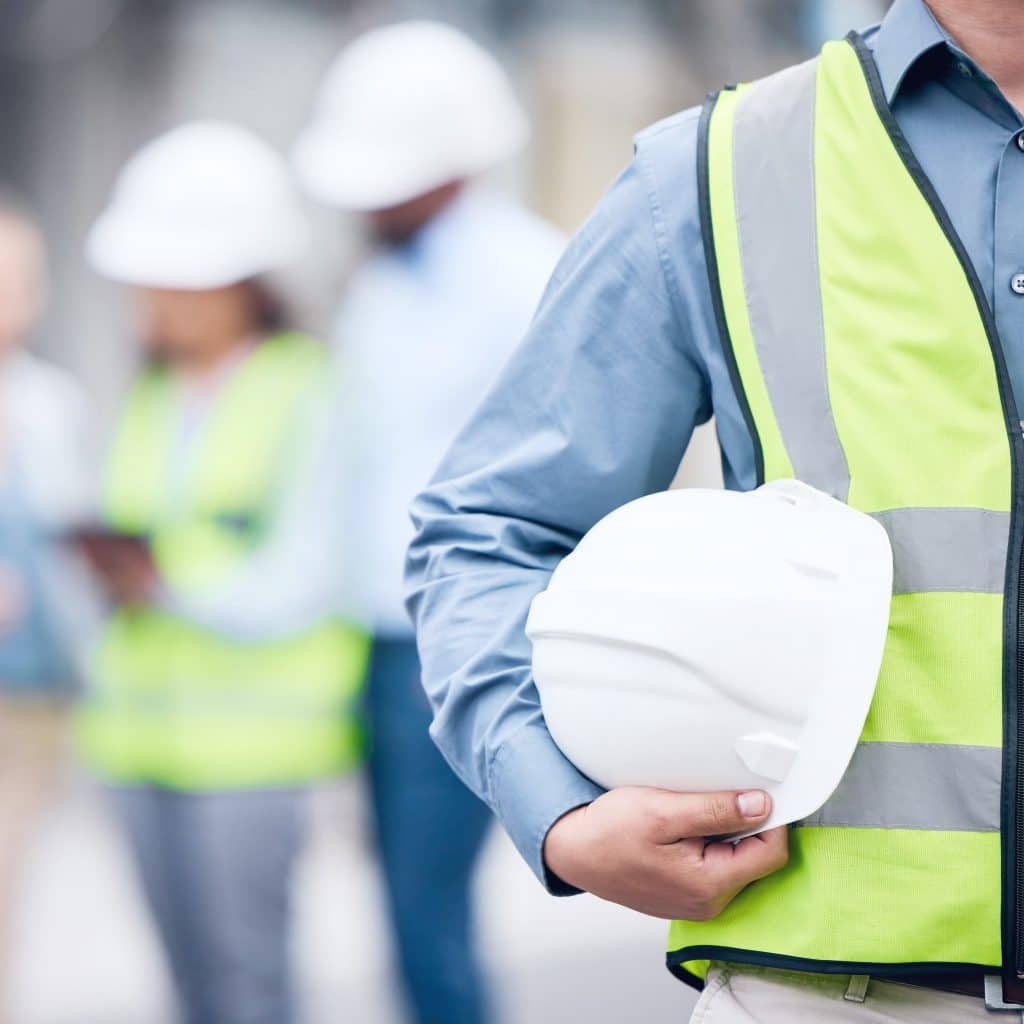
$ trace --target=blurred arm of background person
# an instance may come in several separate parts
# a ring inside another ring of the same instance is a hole
[[[168,611],[203,627],[243,641],[273,640],[302,632],[334,613],[359,622],[365,616],[354,595],[351,572],[345,561],[344,526],[348,495],[344,492],[345,464],[351,455],[338,405],[347,402],[347,390],[334,374],[310,397],[304,412],[303,445],[289,474],[280,481],[273,516],[259,545],[228,579],[201,591],[183,591],[161,582],[154,599]]]

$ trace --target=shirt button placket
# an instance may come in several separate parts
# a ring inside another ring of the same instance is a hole
[[[1024,295],[1024,271],[1019,270],[1010,277],[1010,287],[1013,292],[1018,295]],[[1018,149],[1024,153],[1024,130],[1017,132],[1015,138],[1015,142]]]
[[[1019,270],[1012,274],[1009,284],[1012,291],[1017,295],[1024,295],[1024,270]],[[1014,140],[1018,149],[1024,153],[1024,130],[1017,132]]]

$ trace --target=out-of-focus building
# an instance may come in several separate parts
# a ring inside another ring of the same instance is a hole
[[[236,119],[284,147],[295,136],[305,103],[328,60],[347,37],[373,24],[421,14],[453,21],[499,49],[533,106],[537,138],[520,178],[530,201],[568,230],[574,228],[629,155],[629,138],[639,127],[698,99],[710,83],[779,66],[798,51],[799,3],[791,0],[765,6],[752,0],[642,0],[627,5],[603,0],[254,0],[9,0],[0,7],[0,178],[21,190],[39,207],[53,247],[55,303],[43,330],[42,347],[83,376],[103,407],[110,405],[125,375],[117,339],[128,323],[111,291],[82,268],[80,242],[117,166],[147,138],[190,117],[210,116]],[[301,277],[314,319],[323,312],[323,297],[338,284],[322,257]],[[344,236],[340,230],[329,238],[345,264]]]

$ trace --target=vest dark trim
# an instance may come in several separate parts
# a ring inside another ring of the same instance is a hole
[[[710,93],[704,103],[698,127],[697,171],[700,223],[704,255],[715,318],[721,345],[730,380],[750,438],[754,456],[756,487],[764,483],[764,461],[762,444],[742,382],[725,314],[713,235],[708,167],[708,139],[711,116],[719,93]]]
[[[688,947],[685,951],[667,953],[666,966],[673,976],[699,991],[704,987],[704,980],[686,970],[683,964],[688,961],[713,960],[784,970],[823,974],[859,974],[895,980],[915,978],[940,973],[961,976],[967,981],[981,980],[985,974],[991,974],[996,968],[990,965],[948,962],[927,962],[902,964],[821,960],[781,955],[714,945]]]

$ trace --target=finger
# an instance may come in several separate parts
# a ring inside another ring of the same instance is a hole
[[[738,888],[780,869],[788,861],[788,828],[780,827],[745,839],[737,843],[722,842],[709,844],[704,851],[704,863],[708,873],[722,889]]]
[[[762,791],[684,794],[661,790],[652,795],[652,819],[655,823],[655,842],[672,843],[681,839],[724,835],[755,828],[768,817],[771,807],[770,796]]]

